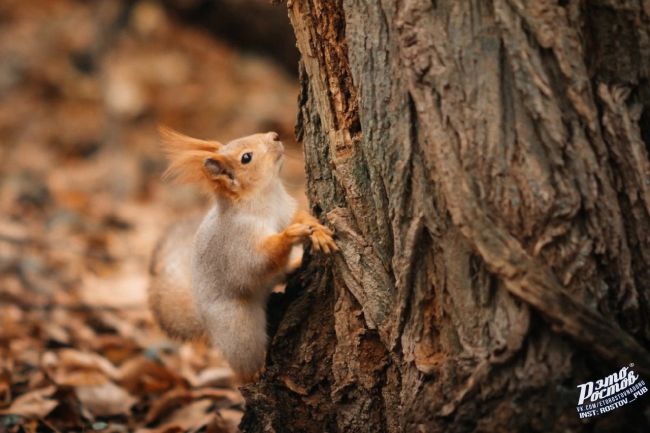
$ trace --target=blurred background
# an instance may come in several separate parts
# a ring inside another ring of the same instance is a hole
[[[179,345],[169,341],[157,330],[146,307],[147,263],[156,238],[173,220],[206,207],[209,201],[194,189],[161,182],[166,163],[158,147],[157,124],[165,124],[188,135],[225,141],[256,132],[277,131],[288,148],[284,174],[289,190],[305,204],[302,153],[293,140],[297,101],[297,53],[284,6],[270,4],[270,0],[179,0],[175,1],[79,0],[1,0],[0,5],[0,431],[143,431],[158,432],[186,431],[235,432],[243,406],[230,373],[216,353],[199,344]]]

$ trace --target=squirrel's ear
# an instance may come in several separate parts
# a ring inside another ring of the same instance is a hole
[[[228,196],[234,199],[238,198],[237,189],[239,185],[238,181],[235,178],[234,173],[229,165],[220,154],[215,156],[206,158],[203,162],[203,169],[205,174],[205,178],[209,183],[205,186],[210,186],[211,191]]]
[[[225,163],[219,158],[210,157],[205,159],[203,165],[207,175],[214,179],[220,176],[227,176],[230,180],[234,179],[233,173]]]

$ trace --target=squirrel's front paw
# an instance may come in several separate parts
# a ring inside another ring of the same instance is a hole
[[[304,238],[308,237],[313,234],[313,229],[309,225],[300,223],[295,223],[290,225],[284,230],[284,234],[293,240],[297,242]]]
[[[326,253],[338,251],[338,248],[332,237],[333,233],[330,229],[320,224],[315,224],[311,226],[312,230],[310,237],[312,245],[315,250],[321,250]]]

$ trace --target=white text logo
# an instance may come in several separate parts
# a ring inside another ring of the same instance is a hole
[[[644,382],[631,368],[635,365],[630,363],[630,366],[623,367],[618,371],[602,379],[578,385],[580,392],[577,409],[580,418],[586,418],[598,415],[603,414],[632,402],[648,391]]]

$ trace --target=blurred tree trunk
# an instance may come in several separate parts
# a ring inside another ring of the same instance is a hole
[[[295,39],[285,10],[267,0],[163,0],[163,4],[191,23],[207,28],[213,34],[242,50],[255,52],[272,57],[291,74],[296,74],[296,63],[298,59],[298,55],[295,45]]]
[[[309,196],[314,212],[335,227],[341,251],[332,260],[314,256],[288,289],[285,312],[274,333],[265,376],[245,391],[248,407],[241,428],[246,432],[289,432],[648,431],[648,397],[582,424],[576,415],[577,384],[599,378],[633,362],[642,378],[650,379],[650,167],[648,159],[650,104],[650,6],[649,2],[587,1],[321,0],[287,1],[302,58],[299,136],[305,147]]]

